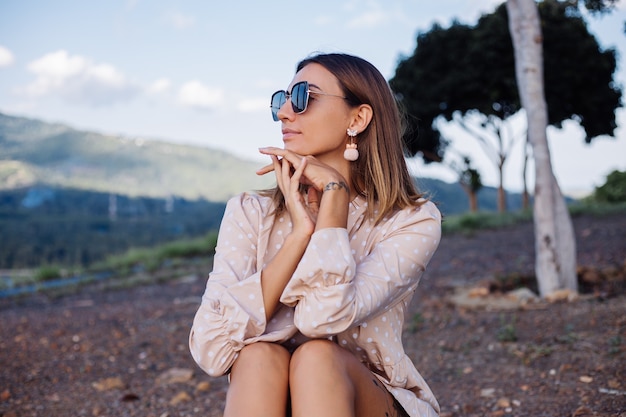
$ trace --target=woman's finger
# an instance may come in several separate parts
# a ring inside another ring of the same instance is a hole
[[[283,185],[285,185],[287,189],[282,191],[284,195],[285,193],[286,192],[292,192],[293,189],[291,179],[291,167],[288,161],[284,158],[280,161],[281,167],[281,174]]]
[[[274,171],[274,164],[272,163],[273,164],[269,164],[263,167],[258,169],[256,172],[257,175],[264,175],[273,171]]]
[[[307,195],[307,200],[308,206],[311,212],[316,215],[319,211],[319,207],[320,193],[312,186],[308,188]]]
[[[291,178],[293,182],[296,186],[299,192],[299,185],[301,182],[302,176],[307,164],[306,163],[306,159],[301,157],[299,166],[296,168]]]
[[[286,191],[285,189],[285,185],[283,173],[282,165],[278,158],[277,157],[272,155],[271,157],[272,159],[273,170],[275,173],[277,184],[279,188],[283,194],[284,195]]]
[[[282,148],[272,147],[267,147],[263,148],[259,148],[259,152],[266,155],[274,156],[279,157],[288,161],[296,168],[299,166],[302,156],[294,153],[294,152]]]

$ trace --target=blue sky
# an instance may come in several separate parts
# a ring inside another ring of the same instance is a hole
[[[0,5],[0,112],[67,124],[76,128],[141,139],[155,139],[223,149],[248,159],[258,159],[261,164],[265,162],[258,154],[257,148],[268,145],[281,146],[279,125],[271,121],[268,99],[273,91],[286,87],[292,78],[296,62],[312,52],[345,52],[361,56],[374,64],[388,78],[392,78],[399,57],[413,53],[417,31],[427,31],[435,21],[446,27],[455,19],[473,25],[481,13],[491,12],[501,2],[494,0],[319,0],[315,2],[272,1],[150,0],[112,0],[97,2],[74,0],[1,0]],[[550,130],[549,135],[556,175],[563,189],[569,192],[587,191],[602,183],[612,169],[626,170],[626,112],[619,110],[617,140],[598,137],[590,147],[583,144],[583,132],[573,123],[560,131]],[[626,42],[622,29],[626,14],[623,0],[612,16],[589,20],[590,27],[603,47],[615,47],[620,54],[617,81],[626,86],[625,64]],[[472,155],[487,185],[496,185],[496,170],[485,158],[478,144],[451,126],[447,130],[455,138],[453,146]],[[505,172],[505,186],[513,191],[521,188],[521,154],[516,147]],[[416,160],[410,164],[416,174],[454,181],[453,172],[439,166],[424,166]]]

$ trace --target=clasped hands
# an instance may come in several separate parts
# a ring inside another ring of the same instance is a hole
[[[293,233],[302,233],[306,236],[310,236],[316,229],[324,187],[331,182],[342,183],[346,182],[342,175],[334,168],[319,161],[311,156],[302,156],[290,151],[281,148],[271,147],[259,148],[260,153],[271,156],[272,162],[256,171],[257,175],[264,175],[273,171],[276,176],[277,184],[285,199],[285,206],[291,217],[293,225]],[[307,186],[306,200],[301,191],[301,184]],[[347,203],[344,209],[347,215]],[[349,201],[348,194],[345,201]]]

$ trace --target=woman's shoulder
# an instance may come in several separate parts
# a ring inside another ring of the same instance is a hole
[[[414,205],[407,206],[402,209],[396,211],[391,217],[395,220],[403,220],[407,221],[422,220],[428,218],[441,221],[441,214],[437,206],[431,201],[423,198],[419,198]]]
[[[243,192],[230,198],[227,203],[226,208],[226,212],[244,212],[248,214],[253,214],[257,213],[265,216],[274,211],[274,204],[272,198],[256,192]]]
[[[420,212],[424,215],[432,217],[440,221],[441,219],[441,213],[435,203],[430,200],[423,198],[418,199],[418,204],[415,208],[416,211]]]

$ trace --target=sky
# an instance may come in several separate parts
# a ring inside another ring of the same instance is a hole
[[[417,33],[429,30],[435,22],[447,28],[453,20],[473,25],[481,14],[493,12],[500,0],[318,0],[314,2],[231,0],[112,0],[93,2],[78,0],[0,0],[0,113],[69,125],[73,128],[143,140],[158,140],[221,149],[263,165],[268,161],[257,152],[261,146],[282,146],[279,123],[272,122],[269,106],[270,95],[290,84],[297,62],[314,52],[343,52],[363,57],[376,66],[387,79],[392,78],[399,59],[414,52]],[[564,192],[573,195],[588,193],[601,184],[613,169],[626,170],[626,110],[617,110],[618,127],[614,138],[600,137],[585,146],[583,132],[574,121],[559,130],[550,128],[548,134],[554,172]],[[587,19],[590,30],[603,48],[615,48],[618,52],[617,84],[626,87],[626,37],[622,31],[626,16],[626,0],[621,0],[613,15]],[[452,149],[471,156],[486,185],[497,186],[497,171],[477,142],[453,125],[441,127],[452,140]],[[515,192],[522,189],[522,142],[517,142],[505,167],[504,187]],[[417,157],[408,161],[414,175],[456,181],[454,172],[438,164],[423,165]]]

